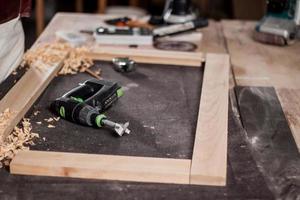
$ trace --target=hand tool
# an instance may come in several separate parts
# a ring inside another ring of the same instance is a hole
[[[165,7],[163,13],[163,18],[166,23],[176,24],[177,23],[184,23],[196,19],[198,14],[196,10],[193,7],[191,3],[191,0],[166,0]]]
[[[116,57],[118,58],[113,58],[112,62],[114,65],[114,69],[118,72],[130,72],[134,70],[136,65],[135,61],[130,59],[127,57]]]
[[[198,28],[202,28],[208,26],[208,20],[203,18],[199,18],[197,19],[192,21],[186,22],[182,24],[176,24],[165,26],[159,27],[154,29],[153,31],[154,37],[162,37],[170,35],[173,35],[185,32],[194,30]]]
[[[120,27],[98,27],[93,35],[96,40],[97,43],[102,44],[119,44],[130,45],[134,44],[139,45],[152,45],[153,39],[152,31],[150,29],[144,28],[140,28]]]
[[[104,80],[91,79],[86,81],[78,86],[65,94],[61,97],[56,99],[51,105],[52,110],[63,118],[70,121],[84,125],[88,126],[101,127],[107,127],[111,128],[121,137],[124,133],[128,134],[131,132],[128,128],[129,122],[122,124],[118,123],[108,120],[106,116],[102,113],[105,111],[123,95],[123,90],[117,83]]]

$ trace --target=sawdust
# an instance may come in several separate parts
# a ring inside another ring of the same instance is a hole
[[[21,66],[36,67],[41,70],[54,65],[62,61],[63,61],[63,65],[62,69],[58,72],[59,75],[76,74],[79,72],[84,72],[93,65],[93,61],[88,55],[89,50],[85,47],[79,47],[75,48],[65,43],[59,42],[55,42],[53,43],[47,43],[31,49],[27,51],[23,57],[23,62],[22,60]],[[68,57],[65,58],[66,53],[68,53]]]
[[[8,166],[11,160],[17,153],[18,152],[22,150],[29,150],[29,145],[34,145],[33,139],[38,137],[40,136],[36,133],[32,132],[32,127],[29,119],[25,118],[24,118],[22,122],[20,127],[16,126],[11,134],[6,138],[4,142],[0,143],[0,169],[4,166]],[[1,124],[6,121],[6,122],[10,120],[10,118],[13,114],[14,113],[7,109],[2,113],[0,115]],[[3,128],[3,126],[0,127]]]
[[[60,119],[60,117],[50,117],[46,119],[44,119],[44,121],[50,123],[46,126],[49,128],[54,128],[56,127],[52,124],[55,122],[59,121]],[[40,124],[42,124],[42,122],[37,123]]]
[[[0,114],[0,130],[4,130],[7,126],[9,124],[9,120],[12,118],[15,113],[16,112],[13,112],[8,108],[6,109],[1,113]]]
[[[41,113],[39,112],[41,111],[36,111],[33,113],[35,117],[36,116]]]

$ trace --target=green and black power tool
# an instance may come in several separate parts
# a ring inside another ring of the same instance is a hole
[[[129,135],[130,131],[128,128],[130,122],[126,122],[125,124],[116,123],[107,119],[107,117],[102,113],[105,111],[123,95],[123,91],[120,85],[118,83],[102,80],[92,79],[86,81],[70,91],[65,94],[61,97],[56,99],[51,105],[52,110],[63,118],[70,121],[87,126],[102,127],[104,126],[112,128],[120,137],[125,133]]]

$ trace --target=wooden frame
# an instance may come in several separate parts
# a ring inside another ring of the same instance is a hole
[[[215,185],[222,186],[226,185],[227,151],[227,129],[228,107],[229,71],[229,56],[225,54],[207,54],[205,58],[205,67],[196,133],[192,159],[178,159],[124,156],[102,155],[56,152],[30,151],[23,151],[17,154],[11,163],[10,170],[12,174],[55,176],[83,178],[131,181],[168,183],[205,185]],[[0,113],[7,107],[14,105],[6,100],[17,96],[22,89],[22,94],[18,100],[23,106],[15,107],[11,109],[17,113],[10,122],[10,125],[6,132],[11,130],[26,112],[38,97],[48,83],[52,76],[54,70],[50,68],[51,73],[46,70],[44,78],[34,77],[34,79],[40,80],[40,84],[30,87],[20,87],[28,78],[30,70],[22,78],[9,92],[0,104]],[[168,53],[164,54],[156,54],[155,63],[166,63]],[[198,66],[199,68],[202,58],[202,53],[186,54],[186,59],[199,59]],[[127,56],[136,57],[141,56],[145,60],[154,58],[148,54],[142,55],[136,52],[132,52]],[[94,58],[103,58],[101,52],[93,52]],[[59,70],[59,64],[53,68]],[[181,59],[177,64],[182,65]],[[179,58],[184,60],[184,55]],[[171,61],[174,56],[168,59]],[[36,69],[30,68],[31,71]]]

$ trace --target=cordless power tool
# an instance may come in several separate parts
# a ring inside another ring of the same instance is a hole
[[[298,27],[300,24],[300,0],[267,0],[267,12],[265,16],[260,21],[257,25],[254,34],[254,39],[261,42],[266,43],[283,46],[293,43],[295,40],[297,35]]]
[[[51,108],[55,113],[59,115],[64,119],[80,124],[88,126],[101,127],[107,127],[111,128],[121,137],[124,133],[128,134],[131,132],[128,128],[130,122],[126,122],[125,124],[116,123],[107,119],[107,117],[102,113],[105,111],[123,95],[123,91],[120,85],[114,82],[107,81],[103,80],[92,79],[86,81],[57,99],[51,104]]]

